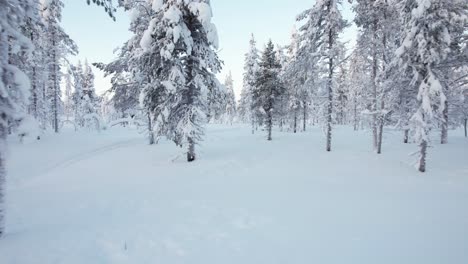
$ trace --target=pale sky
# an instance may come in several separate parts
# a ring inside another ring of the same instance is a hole
[[[280,0],[212,0],[213,16],[213,22],[217,25],[220,42],[219,56],[224,62],[224,69],[218,77],[222,83],[226,75],[230,70],[233,75],[236,95],[238,100],[242,86],[242,79],[244,59],[244,55],[248,50],[251,32],[255,35],[258,48],[262,49],[265,43],[271,38],[275,44],[288,45],[296,16],[304,10],[313,6],[315,0],[292,0],[288,1]],[[129,14],[118,11],[116,22],[109,18],[103,9],[94,5],[88,6],[85,0],[64,0],[65,5],[62,24],[67,33],[75,40],[79,47],[80,51],[79,55],[69,59],[73,62],[86,59],[90,62],[101,62],[108,63],[115,58],[114,50],[119,47],[132,36],[128,30],[129,24]],[[98,70],[94,68],[96,75],[96,89],[99,94],[110,88],[110,81]],[[342,38],[353,46],[356,36],[356,30],[354,26],[347,29]],[[345,18],[352,23],[353,15],[350,10],[350,6],[344,0],[343,13]]]

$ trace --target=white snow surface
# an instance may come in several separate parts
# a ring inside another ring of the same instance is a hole
[[[262,132],[251,136],[249,127],[209,125],[198,162],[187,164],[183,156],[176,158],[183,151],[165,140],[154,146],[147,145],[145,137],[133,129],[116,127],[100,132],[80,132],[66,131],[58,135],[43,135],[41,142],[30,139],[21,144],[11,137],[8,161],[6,234],[0,241],[0,264],[62,263],[67,264],[127,264],[164,263],[225,264],[298,263],[421,264],[443,263],[458,264],[468,263],[468,142],[459,131],[454,131],[449,145],[435,145],[430,150],[429,173],[421,174],[414,170],[409,154],[416,149],[416,145],[402,145],[400,132],[388,131],[385,136],[384,155],[378,156],[371,151],[371,136],[369,132],[354,132],[346,127],[338,127],[334,134],[334,152],[325,153],[321,129],[315,128],[297,135],[275,131],[273,142],[267,142]]]

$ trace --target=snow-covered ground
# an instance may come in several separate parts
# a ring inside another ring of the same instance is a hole
[[[326,154],[321,130],[317,128],[308,133],[294,134],[274,132],[274,142],[266,142],[263,132],[252,136],[248,127],[236,126],[209,126],[198,162],[186,164],[181,150],[168,141],[149,147],[144,137],[132,129],[116,128],[101,132],[65,132],[56,136],[47,136],[40,142],[28,141],[23,144],[11,141],[9,154],[7,196],[7,234],[0,242],[0,264],[151,264],[155,263],[172,264],[186,263],[195,264],[297,264],[301,263],[404,264],[468,264],[468,141],[458,132],[452,132],[450,145],[436,145],[430,150],[429,173],[421,174],[416,171],[408,154],[416,150],[415,145],[402,145],[399,132],[388,132],[385,139],[384,154],[378,157],[370,149],[370,136],[368,132],[354,132],[344,126],[334,132],[334,151]]]

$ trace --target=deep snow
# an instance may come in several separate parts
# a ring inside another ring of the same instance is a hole
[[[454,131],[448,146],[436,145],[430,149],[429,172],[423,175],[416,171],[408,154],[416,150],[416,145],[402,145],[399,132],[388,132],[385,137],[384,154],[378,157],[370,149],[370,132],[352,132],[347,127],[338,128],[334,134],[334,151],[326,154],[321,129],[315,128],[311,132],[296,134],[275,132],[273,142],[266,142],[263,132],[252,136],[247,126],[210,126],[198,162],[191,164],[184,162],[183,151],[167,141],[148,147],[144,136],[131,129],[115,128],[101,132],[65,132],[56,136],[47,136],[39,142],[32,140],[20,144],[11,138],[7,185],[7,234],[0,242],[0,264],[89,264],[114,263],[142,264],[146,263],[243,264],[281,263],[290,264],[309,263],[404,264],[464,264],[468,262],[468,141]]]

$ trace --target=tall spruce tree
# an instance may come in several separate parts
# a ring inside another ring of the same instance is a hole
[[[73,40],[68,36],[60,25],[60,23],[62,16],[62,8],[65,6],[61,0],[51,0],[49,1],[43,1],[42,14],[47,31],[47,40],[46,49],[49,51],[47,61],[49,67],[48,71],[49,75],[48,82],[48,96],[50,103],[50,111],[51,109],[50,117],[53,129],[57,133],[59,132],[61,97],[61,86],[60,86],[62,74],[61,69],[61,61],[67,54],[75,54],[79,51]]]
[[[285,93],[285,89],[279,78],[279,73],[281,69],[281,65],[276,56],[276,52],[272,42],[270,39],[263,52],[259,64],[259,69],[256,75],[255,87],[252,92],[252,99],[254,108],[261,109],[261,112],[265,121],[265,128],[267,131],[267,140],[272,141],[272,130],[275,117],[279,117],[281,113],[278,112],[281,99]]]
[[[216,28],[211,21],[212,15],[210,0],[191,0],[185,1],[169,0],[167,1],[153,1],[152,7],[155,12],[149,26],[142,39],[141,44],[146,51],[154,55],[153,68],[158,74],[154,74],[153,89],[146,89],[143,96],[145,106],[152,110],[154,119],[156,109],[165,109],[161,112],[166,112],[167,136],[180,146],[187,147],[187,159],[190,163],[196,159],[195,147],[203,138],[207,112],[206,98],[210,88],[215,89],[213,85],[216,73],[220,72],[221,64],[215,50],[218,46],[218,38]]]
[[[404,27],[401,47],[395,52],[401,66],[412,70],[413,79],[411,85],[417,92],[418,106],[411,119],[412,129],[415,139],[419,146],[418,170],[424,173],[427,169],[427,152],[430,141],[429,132],[436,123],[435,116],[445,110],[447,97],[444,92],[442,76],[437,70],[438,66],[444,61],[451,52],[454,35],[458,28],[463,28],[468,21],[468,3],[464,0],[401,0],[400,3],[402,23]]]
[[[333,103],[335,79],[335,70],[339,62],[338,60],[342,47],[339,43],[339,35],[347,25],[346,21],[344,20],[338,6],[343,2],[340,0],[318,0],[312,8],[305,11],[297,17],[301,21],[306,20],[304,25],[300,30],[305,32],[304,35],[310,37],[310,42],[309,46],[319,54],[319,62],[324,65],[326,70],[322,70],[321,74],[325,76],[327,104],[326,105],[326,151],[332,151],[332,130],[334,109],[333,108]]]
[[[33,6],[30,1],[5,0],[0,2],[0,237],[4,234],[5,204],[4,206],[6,175],[6,140],[10,124],[24,117],[25,111],[24,106],[29,94],[30,84],[27,75],[16,65],[12,64],[11,57],[15,54],[22,52],[32,52],[33,46],[29,38],[24,35],[21,31],[21,25],[23,25],[28,17],[28,13],[32,12]]]
[[[225,97],[225,107],[226,121],[231,125],[233,121],[236,116],[237,109],[234,91],[234,83],[231,72],[230,71],[226,77],[224,85],[226,90]]]
[[[253,33],[251,39],[249,43],[249,51],[245,54],[245,58],[243,80],[243,86],[241,94],[241,98],[239,104],[239,116],[241,120],[246,121],[250,121],[252,125],[252,134],[255,133],[255,128],[257,121],[258,123],[257,117],[259,116],[258,111],[254,106],[252,98],[252,94],[255,87],[255,81],[256,75],[259,69],[259,52],[256,47],[256,43]]]

